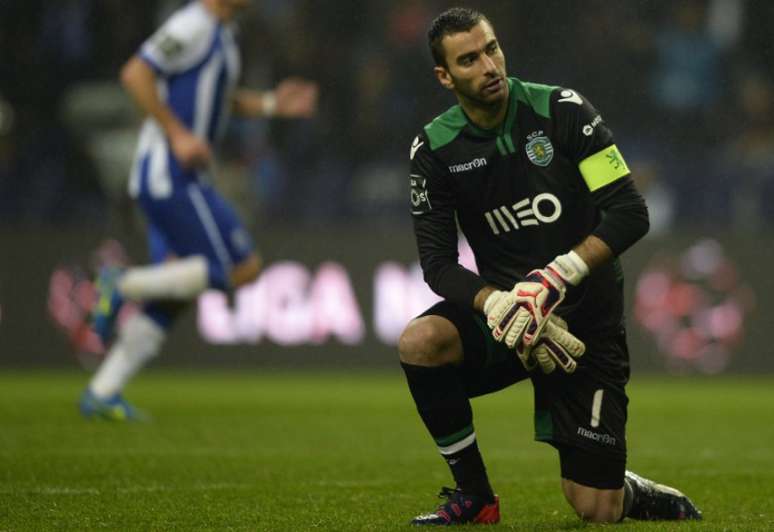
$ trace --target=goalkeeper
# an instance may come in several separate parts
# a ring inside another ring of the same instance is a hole
[[[420,416],[450,468],[457,487],[441,490],[445,502],[430,514],[417,517],[413,524],[496,523],[499,519],[499,503],[489,483],[477,444],[469,399],[530,378],[534,386],[535,439],[551,444],[558,451],[564,496],[579,516],[593,522],[615,522],[627,517],[642,519],[701,519],[701,514],[684,494],[626,471],[626,441],[628,357],[623,320],[622,272],[617,257],[646,233],[649,226],[646,204],[636,189],[607,124],[587,100],[573,90],[524,82],[506,76],[505,59],[489,19],[476,11],[455,7],[435,18],[428,35],[438,81],[455,95],[459,103],[427,124],[411,145],[410,195],[415,234],[424,275],[431,288],[445,299],[411,322],[399,340],[401,363]],[[473,249],[480,276],[458,265],[458,225]]]

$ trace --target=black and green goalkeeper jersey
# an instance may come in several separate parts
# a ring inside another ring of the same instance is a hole
[[[411,162],[410,179],[411,207],[421,263],[427,283],[440,297],[469,306],[480,289],[489,284],[508,290],[534,268],[541,268],[557,256],[567,252],[591,233],[603,240],[617,256],[648,231],[648,216],[644,200],[635,189],[626,164],[613,139],[613,135],[598,112],[587,100],[573,90],[525,82],[509,77],[510,96],[505,120],[495,131],[476,128],[458,104],[433,120],[414,140],[410,150]],[[557,313],[567,318],[572,330],[620,329],[623,314],[622,274],[617,260],[596,268],[580,287],[571,289]],[[480,277],[458,265],[457,223],[473,249]]]

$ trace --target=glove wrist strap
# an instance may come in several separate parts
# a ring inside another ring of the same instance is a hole
[[[553,270],[567,283],[576,286],[588,275],[590,271],[588,266],[582,258],[574,251],[570,251],[569,253],[557,256],[548,266]]]

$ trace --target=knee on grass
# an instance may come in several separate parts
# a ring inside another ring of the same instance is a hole
[[[623,507],[623,497],[622,490],[604,490],[592,488],[564,481],[563,488],[565,497],[578,516],[585,521],[596,523],[614,523],[620,520]]]
[[[596,523],[614,523],[619,521],[621,516],[621,509],[609,504],[601,503],[589,504],[573,505],[574,510],[579,517],[585,521]]]

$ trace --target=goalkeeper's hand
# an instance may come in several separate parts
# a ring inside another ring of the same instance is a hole
[[[516,348],[516,352],[525,368],[530,372],[539,364],[544,373],[548,374],[553,372],[557,366],[566,373],[573,373],[577,367],[576,359],[582,356],[585,351],[585,344],[567,330],[567,325],[565,321],[556,315],[550,315],[547,321],[542,335],[534,347],[521,344]]]
[[[511,292],[496,291],[489,295],[484,306],[487,322],[496,341],[504,341],[509,348],[513,348],[522,342],[529,346],[535,346],[546,323],[547,319],[564,298],[567,284],[578,285],[589,272],[588,266],[574,251],[564,255],[560,255],[544,268],[530,272],[524,281],[515,284]]]

